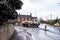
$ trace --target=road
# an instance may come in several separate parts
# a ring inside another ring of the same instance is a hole
[[[60,40],[60,28],[57,27],[54,27],[49,25],[47,26],[47,31],[44,31],[45,24],[41,24],[39,27],[40,28],[22,27],[22,26],[15,26],[15,30],[17,31],[19,36],[23,36],[24,39],[23,40]],[[26,35],[29,35],[29,36],[27,36],[28,39],[26,39],[26,37],[25,37]],[[23,31],[23,32],[22,32]],[[21,34],[22,34],[22,35]],[[25,35],[25,36],[24,36]]]

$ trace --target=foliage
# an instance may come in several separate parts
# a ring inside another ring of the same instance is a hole
[[[9,19],[13,20],[16,19],[18,14],[16,14],[18,13],[14,10],[21,9],[21,7],[23,3],[19,0],[0,0],[0,25],[3,25],[3,23],[8,21]]]

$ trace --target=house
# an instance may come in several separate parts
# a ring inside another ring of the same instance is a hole
[[[54,24],[54,26],[59,27],[59,22],[58,22]]]
[[[32,17],[32,14],[28,15],[20,15],[19,13],[18,17],[18,21],[17,21],[19,26],[20,25],[21,25],[25,22],[29,21],[29,23],[32,23],[32,19],[33,20],[37,19],[37,17]]]
[[[54,26],[59,27],[60,25],[60,19],[55,20],[57,21],[54,25]]]

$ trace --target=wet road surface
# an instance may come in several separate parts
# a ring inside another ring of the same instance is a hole
[[[18,37],[17,38],[20,40],[60,40],[60,28],[57,27],[54,27],[49,25],[48,24],[47,31],[44,31],[44,26],[45,26],[45,24],[42,24],[39,26],[39,28],[23,27],[22,26],[15,26],[15,30],[17,31],[18,34]],[[19,38],[22,38],[22,39],[19,39]],[[19,36],[22,36],[22,37]],[[23,38],[22,38],[23,37]]]

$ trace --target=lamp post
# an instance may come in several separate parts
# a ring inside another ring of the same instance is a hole
[[[60,19],[59,21],[59,27],[60,25]]]

